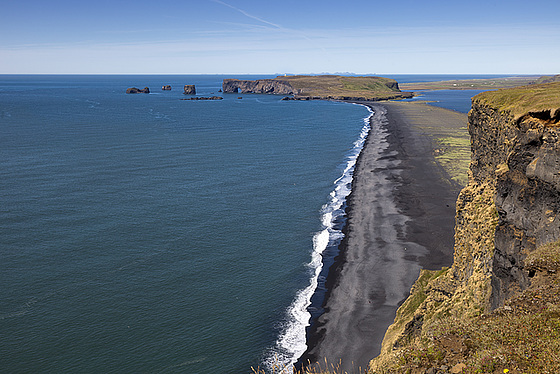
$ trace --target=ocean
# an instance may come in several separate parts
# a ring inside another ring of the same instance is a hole
[[[345,198],[349,194],[353,165],[369,130],[369,111],[365,106],[321,101],[282,101],[274,95],[226,94],[220,101],[183,101],[182,86],[195,83],[198,96],[218,95],[223,76],[94,76],[0,75],[0,371],[14,373],[134,372],[141,373],[251,373],[251,367],[268,368],[274,360],[284,364],[294,362],[305,349],[305,329],[314,306],[309,304],[317,286],[321,292],[325,274],[343,234]],[[439,105],[464,112],[473,92],[425,93]],[[126,88],[150,86],[151,94],[125,95]],[[392,76],[400,82],[434,79],[430,76]],[[160,90],[169,83],[171,91]]]

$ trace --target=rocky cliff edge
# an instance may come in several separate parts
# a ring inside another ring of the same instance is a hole
[[[560,350],[560,185],[560,82],[481,93],[473,98],[468,127],[471,138],[471,161],[468,184],[460,193],[457,202],[454,255],[454,262],[451,268],[438,271],[422,271],[408,298],[399,309],[394,324],[387,330],[381,355],[371,362],[369,373],[496,373],[555,372],[560,370],[557,354]]]

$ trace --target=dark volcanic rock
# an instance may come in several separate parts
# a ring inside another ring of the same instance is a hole
[[[492,185],[495,189],[495,208],[499,219],[495,231],[492,264],[492,282],[491,309],[498,308],[517,291],[526,289],[530,284],[529,274],[524,263],[526,255],[542,245],[560,240],[560,141],[559,119],[549,112],[530,113],[518,119],[514,118],[511,113],[485,104],[475,97],[469,117],[469,130],[472,141],[472,156],[471,171],[475,180]]]
[[[250,93],[273,94],[294,94],[298,92],[291,86],[291,84],[285,81],[272,79],[250,80],[224,79],[223,81],[222,88],[224,93]]]
[[[196,90],[195,85],[185,85],[184,88],[184,94],[189,95],[194,95],[196,94]]]
[[[132,88],[128,88],[126,91],[127,94],[146,93],[150,93],[150,91],[148,87],[143,88],[145,89],[141,89],[134,87],[130,87]]]
[[[172,89],[171,86],[172,85],[164,85],[163,87],[162,85],[162,90],[166,91],[170,91]]]

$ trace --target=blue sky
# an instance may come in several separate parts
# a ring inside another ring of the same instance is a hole
[[[98,0],[94,1],[66,0],[0,0],[0,74],[37,73],[70,74],[252,74],[347,72],[360,74],[437,73],[545,74],[560,73],[560,0],[509,1],[483,0],[456,1],[326,0],[149,0]]]

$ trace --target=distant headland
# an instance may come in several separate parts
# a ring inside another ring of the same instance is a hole
[[[387,78],[370,76],[354,77],[331,75],[307,76],[301,75],[281,76],[271,79],[249,80],[223,79],[222,89],[224,93],[252,93],[269,94],[292,95],[289,99],[298,100],[330,100],[353,101],[376,101],[409,98],[414,94],[410,92],[402,92],[395,80]]]

